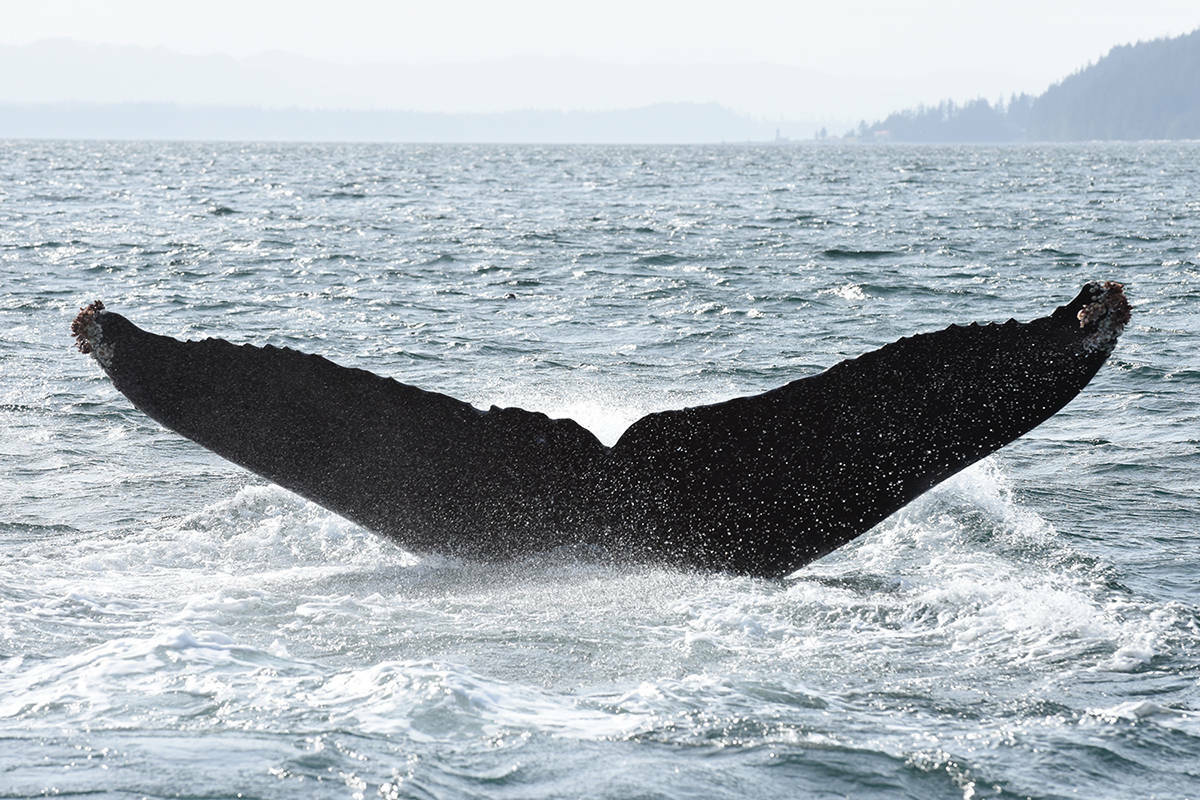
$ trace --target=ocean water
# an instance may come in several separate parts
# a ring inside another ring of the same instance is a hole
[[[1200,797],[1200,143],[1015,147],[514,147],[18,142],[0,142],[0,796],[348,798]],[[292,346],[470,400],[573,416],[609,442],[642,413],[765,390],[909,334],[958,322],[1035,318],[1070,300],[1087,279],[1123,280],[1135,307],[1132,324],[1093,384],[1048,423],[914,502],[851,545],[781,581],[571,561],[552,554],[501,567],[409,553],[210,454],[137,413],[89,359],[73,352],[68,326],[79,306],[96,298],[154,332]]]

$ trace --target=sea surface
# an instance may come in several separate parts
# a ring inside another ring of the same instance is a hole
[[[883,146],[550,147],[38,142],[0,141],[0,796],[243,798],[1200,798],[1200,143],[979,147]],[[515,405],[576,418],[610,443],[642,413],[760,392],[910,334],[961,322],[1035,318],[1070,300],[1089,278],[1125,281],[1135,307],[1132,324],[1090,387],[1048,423],[917,500],[849,546],[781,581],[540,557],[500,567],[409,552],[220,459],[136,412],[91,359],[74,353],[68,327],[80,305],[97,299],[156,333],[288,345],[486,405]]]

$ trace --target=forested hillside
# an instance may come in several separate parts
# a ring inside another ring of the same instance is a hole
[[[961,105],[947,100],[935,107],[923,107],[897,112],[871,126],[864,122],[850,135],[862,139],[920,142],[968,142],[1115,140],[1200,138],[1200,29],[1184,36],[1115,47],[1099,61],[1058,82],[1037,98],[1026,95],[1014,96],[1010,101],[993,104],[981,98]]]

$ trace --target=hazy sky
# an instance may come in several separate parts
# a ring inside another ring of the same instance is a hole
[[[885,2],[881,0],[820,0],[816,2],[765,2],[761,0],[726,0],[720,3],[617,0],[590,3],[532,0],[389,2],[363,0],[267,2],[212,0],[184,4],[151,0],[79,1],[5,2],[0,37],[1,44],[24,44],[57,36],[92,42],[159,46],[190,53],[217,53],[245,56],[271,50],[351,63],[380,61],[417,63],[477,61],[512,56],[570,56],[623,63],[672,62],[765,62],[802,67],[831,76],[886,80],[906,87],[896,104],[983,95],[992,98],[1015,91],[1036,92],[1100,56],[1115,44],[1188,32],[1200,26],[1200,1],[1188,0],[1056,2],[1052,0]]]

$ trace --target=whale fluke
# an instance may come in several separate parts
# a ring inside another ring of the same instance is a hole
[[[577,423],[517,408],[478,409],[458,400],[287,348],[231,344],[223,340],[182,341],[144,331],[98,301],[82,309],[71,327],[81,352],[90,353],[134,406],[165,426],[262,476],[413,550],[503,560],[564,545],[583,545],[630,557],[764,576],[782,576],[852,540],[934,485],[1037,426],[1079,393],[1107,358],[1131,313],[1120,283],[1088,283],[1072,302],[1033,322],[959,326],[910,337],[762,394],[645,416],[608,448]]]

